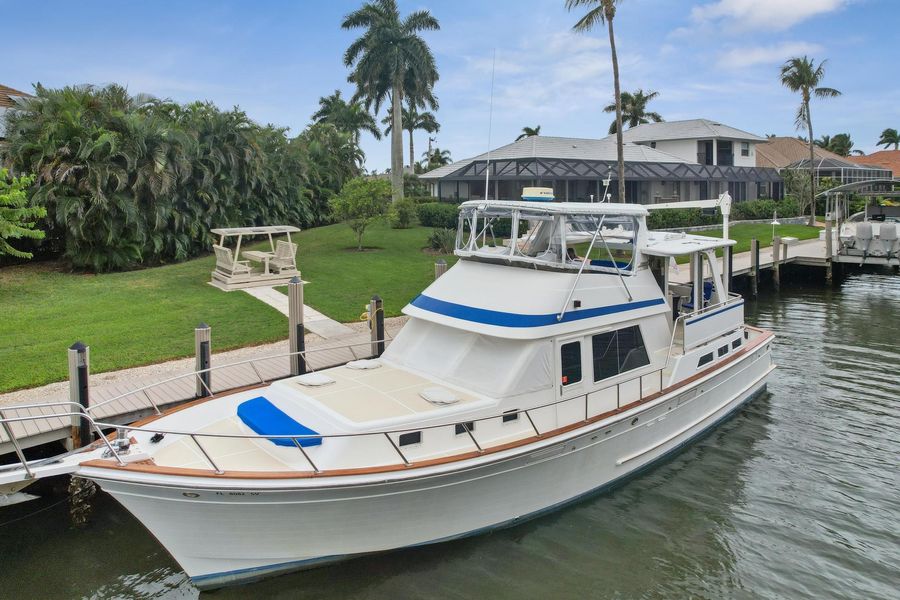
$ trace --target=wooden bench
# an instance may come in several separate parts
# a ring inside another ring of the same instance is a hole
[[[235,260],[231,249],[220,245],[212,245],[216,255],[216,270],[230,276],[238,274],[249,274],[251,271],[248,261],[241,261]]]
[[[275,256],[270,259],[269,263],[271,267],[277,268],[279,273],[290,271],[296,271],[296,262],[295,257],[297,249],[297,244],[279,240],[276,243]]]

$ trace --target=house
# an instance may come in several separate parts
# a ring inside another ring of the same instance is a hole
[[[32,95],[12,88],[4,85],[0,84],[0,142],[5,138],[5,114],[8,109],[16,105],[16,98],[32,97]]]
[[[702,165],[753,167],[757,166],[754,146],[760,142],[765,142],[766,138],[707,119],[693,119],[687,120],[642,124],[623,132],[623,141],[644,145]]]
[[[737,201],[762,197],[782,197],[782,181],[775,168],[757,168],[755,163],[747,163],[749,157],[755,159],[753,145],[763,138],[706,120],[675,122],[671,128],[656,128],[657,124],[638,126],[625,133],[638,139],[624,143],[625,179],[625,201],[637,203],[652,203],[716,198],[726,190]],[[598,201],[608,192],[614,201],[618,194],[617,147],[614,135],[602,139],[541,136],[527,137],[477,156],[458,161],[419,176],[432,185],[432,194],[442,199],[459,201],[485,198],[485,170],[489,169],[489,198],[516,200],[520,198],[523,188],[535,186],[552,187],[557,201]],[[742,156],[745,141],[750,156]],[[611,180],[607,192],[604,182],[607,178]],[[651,131],[656,131],[651,140],[648,136]]]
[[[890,171],[880,166],[859,160],[866,157],[845,157],[814,145],[814,163],[817,181],[826,177],[842,183],[847,183],[877,179],[891,179]],[[795,137],[774,137],[756,145],[756,165],[762,168],[789,169],[798,169],[807,170],[809,166],[809,148],[808,143]]]
[[[868,155],[847,157],[847,160],[860,165],[866,166],[877,167],[891,171],[894,179],[900,179],[900,150],[885,150],[878,151]]]

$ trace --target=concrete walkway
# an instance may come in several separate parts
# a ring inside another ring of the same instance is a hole
[[[304,304],[304,327],[308,330],[323,338],[328,339],[351,335],[353,330]],[[288,296],[269,286],[242,289],[246,293],[276,309],[286,316],[289,316],[289,307]]]

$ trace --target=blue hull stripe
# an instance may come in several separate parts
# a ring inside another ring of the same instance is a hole
[[[659,465],[708,434],[718,426],[732,417],[746,404],[764,392],[768,386],[763,382],[760,386],[752,390],[726,414],[722,415],[693,436],[672,447],[664,453],[638,468],[618,478],[591,490],[559,503],[519,517],[475,530],[390,550],[395,551],[419,547],[461,539],[515,526],[527,521],[532,520],[616,488]],[[326,556],[315,558],[190,577],[193,584],[202,589],[212,589],[231,584],[248,583],[279,573],[284,573],[361,557],[371,553]]]
[[[711,313],[707,314],[695,319],[686,322],[687,325],[693,324],[735,308],[743,306],[745,304],[742,302],[733,304]]]
[[[490,325],[515,328],[541,327],[634,310],[664,304],[665,300],[661,298],[632,302],[621,304],[566,312],[561,320],[557,320],[557,314],[537,314],[533,315],[513,313],[473,307],[445,301],[422,295],[420,295],[411,302],[412,306],[425,310],[458,319]]]

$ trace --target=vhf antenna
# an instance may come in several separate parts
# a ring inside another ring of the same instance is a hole
[[[496,48],[494,48],[493,53],[491,82],[490,93],[489,121],[488,132],[488,146],[487,159],[485,173],[485,200],[489,200],[489,179],[490,165],[491,145],[492,123],[493,96],[494,92],[494,82],[496,59]]]

